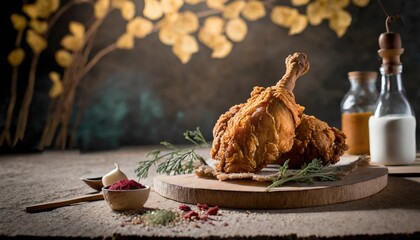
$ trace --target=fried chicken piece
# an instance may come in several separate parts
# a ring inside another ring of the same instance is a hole
[[[277,160],[281,154],[289,151],[293,144],[293,139],[295,135],[295,129],[300,123],[304,108],[296,104],[294,96],[292,92],[294,88],[296,79],[308,71],[309,65],[306,55],[302,53],[296,53],[286,58],[286,72],[282,79],[274,86],[265,88],[261,87],[255,87],[246,103],[241,104],[234,106],[227,112],[220,116],[213,130],[214,141],[211,151],[211,157],[217,161],[216,166],[216,170],[220,172],[232,173],[257,172],[267,165]]]
[[[329,164],[334,164],[338,162],[340,158],[349,147],[345,142],[346,137],[343,132],[333,127],[328,126],[326,122],[320,120],[313,116],[310,116],[303,114],[300,125],[296,128],[294,141],[292,149],[288,152],[281,155],[279,163],[282,164],[289,158],[289,168],[300,168],[305,163],[309,163],[315,158],[320,159],[324,165]]]

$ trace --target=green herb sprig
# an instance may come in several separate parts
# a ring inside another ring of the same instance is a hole
[[[267,187],[266,191],[270,191],[273,188],[278,187],[288,182],[302,182],[310,184],[314,183],[316,181],[335,181],[340,179],[342,172],[339,168],[328,168],[322,164],[322,162],[318,159],[314,159],[308,164],[305,163],[299,170],[288,170],[288,164],[289,160],[285,161],[285,163],[280,167],[279,172],[280,172],[279,177],[273,180],[273,183]]]
[[[162,174],[174,175],[181,174],[190,173],[193,171],[195,163],[200,162],[205,163],[203,158],[194,151],[200,148],[209,147],[209,145],[198,127],[194,131],[188,130],[183,134],[186,140],[193,144],[193,147],[178,148],[172,144],[168,142],[164,141],[159,144],[164,145],[164,149],[153,150],[146,155],[147,157],[151,157],[151,159],[139,162],[139,166],[135,171],[139,179],[146,178],[151,167],[157,164],[157,173]]]

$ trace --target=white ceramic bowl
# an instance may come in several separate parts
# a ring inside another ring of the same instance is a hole
[[[109,186],[102,188],[102,192],[106,201],[108,205],[112,210],[117,211],[137,210],[142,208],[146,202],[149,196],[150,190],[150,186],[144,186],[146,187],[141,189],[127,190],[109,190]]]

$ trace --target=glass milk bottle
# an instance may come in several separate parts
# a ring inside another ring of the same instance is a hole
[[[405,95],[401,74],[402,70],[402,65],[400,61],[400,56],[404,50],[401,46],[401,39],[398,33],[387,32],[380,35],[379,41],[380,49],[378,52],[383,62],[380,70],[382,75],[381,84],[381,90],[376,109],[373,116],[369,120],[370,149],[371,159],[374,162],[389,165],[401,165],[410,164],[415,161],[416,149],[415,136],[416,122],[413,111]]]
[[[378,93],[376,88],[377,72],[371,71],[355,71],[347,73],[351,85],[350,89],[344,97],[341,103],[341,110],[342,130],[346,136],[346,142],[349,147],[347,153],[356,155],[363,154],[369,154],[369,133],[368,122],[370,117],[375,110]]]

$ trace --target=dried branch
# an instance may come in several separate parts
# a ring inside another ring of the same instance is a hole
[[[16,103],[17,95],[17,90],[18,70],[19,66],[14,66],[13,69],[12,73],[11,86],[10,91],[11,95],[7,111],[7,115],[3,132],[0,135],[0,146],[3,145],[3,142],[6,141],[9,147],[10,145],[11,147],[12,143],[10,129],[13,117],[13,115]],[[20,30],[16,38],[15,45],[16,48],[20,46],[23,36],[24,30]]]
[[[23,100],[19,113],[17,125],[15,133],[15,135],[12,146],[15,147],[18,141],[23,139],[25,133],[28,117],[29,108],[32,100],[34,90],[35,82],[36,77],[35,76],[37,66],[39,59],[40,54],[36,53],[34,53],[34,55],[32,59],[30,68],[29,73],[28,83]]]
[[[95,55],[83,69],[81,74],[80,75],[81,77],[79,78],[83,78],[93,67],[95,65],[104,57],[110,53],[117,49],[116,45],[117,44],[113,43],[104,48]]]
[[[92,4],[93,3],[89,0],[71,0],[73,1],[69,1],[64,5],[58,9],[50,20],[48,25],[47,32],[49,32],[51,27],[53,26],[62,15],[74,6],[80,4],[84,3],[88,3]]]

